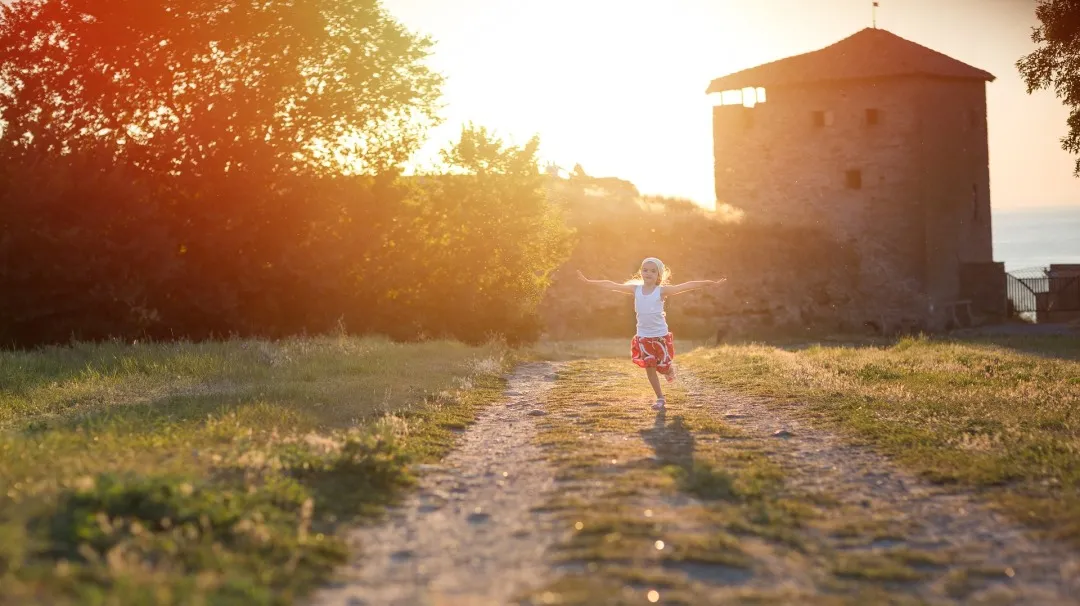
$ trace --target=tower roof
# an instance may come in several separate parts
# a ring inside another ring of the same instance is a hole
[[[994,75],[881,29],[866,28],[842,40],[818,50],[782,59],[720,77],[711,82],[706,92],[712,93],[749,87],[763,87],[861,79],[918,75],[927,76],[988,81],[996,80]]]

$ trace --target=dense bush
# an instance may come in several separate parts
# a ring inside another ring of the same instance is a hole
[[[442,175],[418,179],[300,176],[284,181],[290,187],[268,193],[252,176],[238,174],[217,179],[211,188],[204,189],[68,156],[55,160],[7,165],[0,186],[0,337],[6,346],[111,338],[205,338],[232,334],[270,336],[338,330],[385,333],[395,337],[450,336],[476,342],[500,333],[511,340],[530,339],[540,332],[535,309],[550,274],[567,253],[567,236],[558,208],[545,201],[538,172]],[[520,163],[535,166],[534,148],[510,148],[499,152],[519,156]]]

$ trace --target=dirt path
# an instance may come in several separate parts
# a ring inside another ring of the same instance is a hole
[[[555,380],[553,364],[522,364],[511,377],[505,401],[484,411],[463,437],[460,445],[438,466],[424,467],[418,489],[382,526],[357,530],[352,538],[359,543],[359,560],[344,573],[342,580],[316,595],[313,604],[358,606],[451,605],[481,606],[510,603],[516,595],[545,583],[551,577],[544,551],[559,537],[544,514],[533,511],[547,499],[554,485],[554,471],[535,442],[535,420],[541,416],[543,399]]]
[[[652,413],[643,380],[621,361],[601,360],[559,365],[539,363],[521,365],[511,378],[505,401],[486,410],[441,465],[425,468],[417,491],[381,525],[356,531],[359,558],[338,583],[315,595],[314,604],[407,605],[735,603],[863,604],[876,603],[973,604],[1080,604],[1080,555],[1067,547],[1034,539],[1021,525],[992,511],[972,493],[936,486],[900,470],[886,458],[798,420],[797,410],[772,401],[722,392],[683,369],[665,414]]]

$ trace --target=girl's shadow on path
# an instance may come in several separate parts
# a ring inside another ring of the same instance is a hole
[[[661,465],[676,465],[688,470],[693,468],[695,444],[693,435],[684,424],[683,416],[675,416],[670,423],[666,425],[666,410],[661,410],[657,412],[652,428],[639,431],[645,443],[652,448],[657,462]]]

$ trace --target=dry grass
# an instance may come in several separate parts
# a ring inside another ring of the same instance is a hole
[[[345,557],[344,544],[333,535],[340,525],[360,516],[375,514],[411,482],[408,463],[440,457],[454,442],[452,430],[466,426],[480,406],[500,396],[508,357],[499,346],[473,348],[446,341],[404,345],[378,339],[326,338],[189,344],[107,344],[0,353],[0,590],[0,602],[132,604],[214,602],[287,603],[325,578]]]
[[[1080,343],[1069,337],[1053,338],[1021,338],[960,342],[914,338],[887,345],[859,346],[817,346],[785,349],[760,345],[726,346],[700,349],[681,359],[700,376],[719,387],[800,402],[806,415],[846,432],[850,437],[875,444],[905,464],[937,482],[958,483],[987,490],[1016,517],[1080,541],[1080,361]]]
[[[529,354],[534,359],[549,361],[561,361],[587,359],[614,358],[629,355],[630,340],[602,339],[574,340],[559,341],[543,340],[530,347]]]

